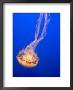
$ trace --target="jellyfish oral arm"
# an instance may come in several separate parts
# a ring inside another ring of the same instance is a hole
[[[36,47],[41,40],[43,40],[46,35],[46,29],[48,24],[50,20],[49,18],[48,20],[48,16],[46,12],[45,14],[40,14],[37,25],[37,29],[35,33],[35,40],[29,45],[35,50]],[[44,15],[44,20],[45,18],[44,22],[45,20],[44,25],[41,35],[39,37],[38,39],[38,37],[40,30],[41,22]],[[49,16],[50,16],[50,15],[49,14]]]
[[[38,40],[34,40],[33,42],[28,45],[30,49],[35,50],[37,45],[38,45]]]
[[[35,37],[35,41],[37,39],[40,31],[40,27],[43,16],[43,14],[41,13],[37,22],[36,27]]]
[[[44,39],[45,35],[46,37],[46,32],[47,24],[49,23],[50,19],[48,19],[48,15],[46,14],[44,14],[45,21],[43,29],[41,34],[38,40],[38,42],[39,42]]]

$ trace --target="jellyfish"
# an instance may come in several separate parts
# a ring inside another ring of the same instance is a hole
[[[39,61],[39,58],[36,52],[35,51],[36,48],[40,41],[42,41],[46,35],[46,29],[48,24],[50,20],[48,17],[49,16],[50,16],[50,14],[48,15],[47,13],[40,13],[39,17],[37,21],[35,34],[34,39],[33,41],[24,48],[21,48],[23,49],[19,51],[16,57],[18,62],[20,62],[18,63],[25,67],[29,67],[29,68],[37,66]],[[39,37],[39,35],[41,23],[43,18],[44,18],[44,25],[41,33]]]

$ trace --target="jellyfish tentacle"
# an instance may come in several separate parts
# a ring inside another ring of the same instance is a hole
[[[37,39],[39,34],[41,22],[43,17],[43,13],[41,13],[37,22],[36,27],[35,37],[35,41]]]
[[[33,50],[35,50],[36,47],[38,43],[38,40],[34,40],[33,42],[28,45],[29,48]]]
[[[30,48],[34,50],[35,50],[36,47],[41,40],[43,40],[46,35],[46,30],[48,22],[49,24],[50,19],[48,19],[48,17],[47,13],[43,14],[40,14],[40,16],[38,20],[37,29],[35,33],[35,40],[31,43],[29,45]],[[41,35],[40,34],[39,39],[38,37],[40,29],[40,27],[43,16],[44,16],[45,21],[43,29]]]
[[[35,40],[31,43],[29,44],[27,48],[29,47],[30,48],[34,50],[35,50],[36,47],[38,43],[38,37],[40,30],[40,26],[42,21],[43,15],[43,13],[40,13],[40,15],[36,25],[35,38]]]
[[[43,29],[41,34],[38,40],[39,43],[42,39],[44,39],[44,38],[46,35],[46,31],[47,25],[50,21],[50,19],[48,19],[48,17],[47,13],[43,15],[45,16],[44,17],[45,21]],[[50,16],[50,15],[49,14],[49,16]]]

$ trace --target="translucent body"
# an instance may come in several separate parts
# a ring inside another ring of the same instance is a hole
[[[37,65],[38,64],[38,60],[39,60],[37,55],[33,49],[29,44],[26,48],[21,50],[17,56],[18,62],[22,65],[28,67],[33,67]]]
[[[39,57],[38,57],[36,52],[35,51],[36,48],[39,42],[43,39],[44,39],[44,38],[46,35],[46,28],[49,21],[48,18],[47,14],[46,13],[44,14],[40,14],[40,18],[39,16],[38,22],[36,26],[37,29],[35,33],[35,38],[33,42],[32,42],[28,45],[27,45],[25,49],[20,50],[17,56],[16,56],[18,61],[22,66],[29,67],[34,67],[38,65]],[[44,16],[45,22],[44,21],[44,26],[41,34],[39,38],[38,38],[40,30],[40,27],[43,16]]]
[[[30,52],[28,49],[24,55],[20,54],[18,54],[17,58],[19,63],[24,66],[29,67],[33,67],[37,65],[38,63],[38,57],[36,53],[34,51],[30,50]]]

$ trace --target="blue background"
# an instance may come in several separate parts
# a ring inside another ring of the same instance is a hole
[[[50,22],[47,27],[47,34],[45,38],[39,43],[36,49],[36,53],[37,53],[39,58],[40,58],[39,62],[37,66],[33,68],[28,68],[21,66],[18,62],[16,58],[16,56],[20,50],[24,47],[24,48],[30,43],[34,40],[34,38],[36,27],[37,20],[39,16],[39,13],[13,13],[13,77],[60,77],[60,13],[50,13]],[[44,19],[42,21],[40,32],[41,33],[43,25]]]

